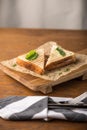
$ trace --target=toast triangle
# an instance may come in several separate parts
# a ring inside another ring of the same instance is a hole
[[[75,56],[73,52],[63,49],[62,47],[57,45],[53,45],[51,49],[50,55],[46,63],[45,68],[47,70],[49,70],[60,67],[67,65],[75,61]],[[61,51],[62,49],[65,54],[65,56],[61,55],[59,51],[58,52],[57,48],[61,49]]]
[[[28,60],[25,58],[26,54],[19,56],[18,56],[16,61],[18,65],[19,65],[26,68],[39,74],[43,74],[44,73],[44,69],[45,59],[44,49],[38,49],[34,50],[38,53],[38,57],[36,59],[32,60]]]

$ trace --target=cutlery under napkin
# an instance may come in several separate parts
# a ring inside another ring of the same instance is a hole
[[[58,97],[40,96],[11,96],[6,98],[0,99],[0,117],[4,119],[11,120],[22,120],[39,119],[45,119],[43,120],[47,121],[51,119],[61,119],[71,121],[87,121],[87,92],[85,92],[85,93],[75,98],[70,98]]]

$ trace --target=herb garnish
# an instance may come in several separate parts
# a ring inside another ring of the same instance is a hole
[[[58,47],[56,49],[62,56],[66,56],[66,53],[63,51],[64,50]]]
[[[61,72],[58,74],[61,75],[63,73]]]
[[[67,68],[63,71],[66,72],[70,70],[70,68]]]
[[[34,50],[32,50],[26,54],[25,58],[28,60],[33,60],[37,58],[38,57],[38,53]]]
[[[18,64],[13,64],[13,68],[14,67]]]

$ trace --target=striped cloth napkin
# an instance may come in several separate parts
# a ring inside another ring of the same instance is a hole
[[[65,104],[63,103],[72,104],[70,105],[75,104],[73,105],[77,104],[82,103],[87,105],[87,92],[85,92],[85,93],[73,99],[73,98],[54,97],[44,96],[11,96],[6,98],[0,99],[0,117],[4,119],[11,120],[22,120],[39,119],[45,119],[43,120],[47,121],[51,119],[61,119],[71,121],[87,121],[87,107],[83,108],[77,107],[65,107],[63,106],[61,107],[56,104]]]

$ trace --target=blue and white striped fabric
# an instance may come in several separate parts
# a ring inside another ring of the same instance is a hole
[[[78,100],[78,102],[82,102],[86,104],[87,104],[87,93],[86,91],[84,98],[83,97],[78,99],[78,98],[73,99],[71,98],[54,97],[42,96],[13,96],[2,99],[0,99],[0,117],[4,119],[11,120],[22,120],[39,119],[44,119],[46,121],[52,119],[60,119],[72,121],[87,121],[87,108],[71,108],[71,107],[68,109],[64,107],[62,108],[56,108],[50,109],[48,106],[49,103],[53,104],[53,103],[55,104],[59,102],[63,102],[74,103]]]

